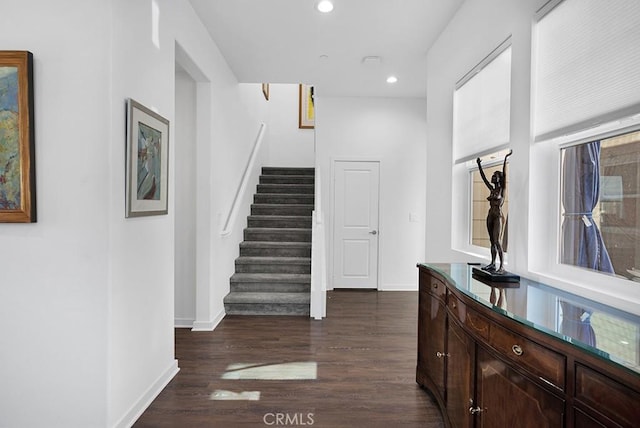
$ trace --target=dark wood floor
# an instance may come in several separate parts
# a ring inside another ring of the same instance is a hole
[[[186,329],[176,329],[176,354],[181,370],[136,423],[135,427],[222,427],[226,428],[280,426],[352,427],[443,427],[441,415],[428,393],[418,387],[415,381],[417,320],[417,292],[348,291],[328,292],[327,319],[317,321],[304,317],[227,316],[213,332],[192,332]],[[294,362],[317,363],[317,378],[304,380],[233,380],[221,378],[230,365],[241,363],[264,366]],[[210,398],[217,391],[260,391],[259,401],[237,400],[218,401]]]

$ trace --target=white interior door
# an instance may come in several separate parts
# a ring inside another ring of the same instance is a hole
[[[378,242],[379,162],[341,161],[335,161],[334,168],[334,244],[333,284],[334,288],[371,288],[376,289],[378,285]]]

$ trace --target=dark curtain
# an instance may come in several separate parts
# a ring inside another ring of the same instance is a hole
[[[592,217],[592,212],[599,199],[600,173],[600,142],[596,141],[565,149],[563,164],[562,191],[562,201],[565,213],[562,225],[562,250],[561,259],[562,263],[584,267],[604,272],[613,273],[613,267],[600,232]],[[562,300],[563,319],[561,327],[562,333],[593,346],[596,344],[595,334],[590,323],[591,312]]]

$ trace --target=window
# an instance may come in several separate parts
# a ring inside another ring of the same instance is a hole
[[[489,212],[489,190],[481,178],[475,158],[482,157],[482,167],[486,177],[490,181],[494,171],[501,171],[510,138],[511,80],[511,62],[512,56],[511,41],[509,37],[485,57],[458,81],[453,96],[453,193],[459,196],[452,201],[453,222],[462,226],[452,231],[452,244],[454,248],[483,257],[489,257],[490,240],[487,228],[487,216]],[[502,213],[506,216],[507,205],[503,202]],[[503,233],[507,229],[503,223],[500,228]]]
[[[532,37],[532,82],[531,101],[533,145],[530,152],[529,193],[528,269],[542,279],[571,291],[635,312],[640,298],[640,287],[630,287],[636,261],[638,224],[635,212],[639,158],[635,157],[637,136],[626,135],[640,130],[640,29],[640,3],[636,0],[618,0],[612,3],[595,0],[553,0],[544,5],[536,17]]]
[[[562,191],[561,262],[594,270],[614,274],[640,282],[640,130],[604,139],[577,145],[562,149],[561,157],[562,167]]]

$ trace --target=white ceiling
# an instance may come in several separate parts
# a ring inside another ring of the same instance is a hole
[[[329,96],[426,97],[426,53],[432,44],[464,0],[333,0],[334,10],[327,14],[320,13],[314,7],[316,0],[189,0],[207,28],[240,82],[247,83],[307,83],[316,85],[316,93]],[[382,59],[378,65],[367,65],[362,62],[364,56],[378,56]],[[399,81],[392,85],[385,82],[390,74],[396,75]],[[321,60],[321,54],[329,57]]]

